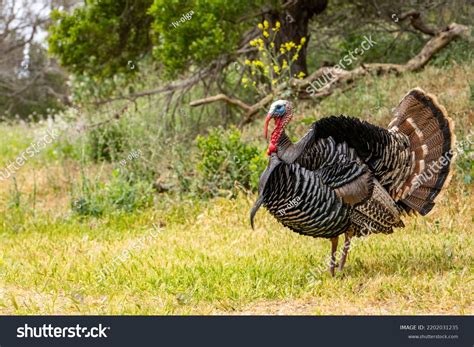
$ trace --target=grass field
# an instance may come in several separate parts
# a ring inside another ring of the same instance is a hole
[[[78,163],[53,160],[47,150],[40,156],[25,164],[16,174],[16,178],[0,182],[0,314],[473,314],[473,204],[472,185],[458,173],[430,216],[406,218],[406,228],[389,235],[372,236],[358,241],[351,251],[345,270],[333,279],[327,271],[319,271],[329,253],[330,243],[326,240],[300,236],[284,228],[262,209],[256,216],[256,231],[249,227],[248,212],[256,197],[243,192],[235,199],[217,198],[207,202],[174,198],[165,194],[157,195],[153,207],[134,213],[116,212],[97,218],[79,218],[70,212],[68,184],[79,176]],[[344,94],[337,94],[313,109],[300,109],[293,131],[301,136],[310,119],[336,113],[355,115],[385,125],[390,117],[390,110],[409,89],[419,86],[437,95],[457,123],[459,136],[472,128],[473,120],[471,82],[474,76],[473,65],[440,69],[429,67],[420,73],[371,79]],[[0,163],[13,159],[36,136],[30,127],[2,125],[0,141]],[[107,178],[109,168],[97,166],[87,169]],[[257,124],[244,134],[250,138],[260,133],[261,124]]]

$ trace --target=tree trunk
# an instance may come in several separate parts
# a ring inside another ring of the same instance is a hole
[[[292,63],[291,72],[292,76],[297,75],[302,71],[306,76],[308,75],[306,59],[307,51],[307,45],[309,40],[308,33],[308,27],[309,21],[313,16],[322,12],[326,9],[328,0],[298,0],[296,1],[291,1],[289,6],[283,6],[282,10],[277,10],[267,13],[264,17],[273,27],[278,20],[281,24],[281,29],[275,40],[275,51],[278,55],[281,44],[286,42],[293,41],[296,45],[300,44],[301,37],[306,37],[306,42],[303,46],[298,55],[298,59]],[[279,60],[281,65],[283,57]]]

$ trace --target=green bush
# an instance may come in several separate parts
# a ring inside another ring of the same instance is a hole
[[[449,66],[455,64],[461,64],[472,61],[474,58],[474,46],[471,40],[462,39],[458,39],[451,43],[450,43],[448,48],[444,49],[439,52],[430,60],[429,65],[435,66],[441,68]],[[470,37],[472,41],[474,37]]]
[[[197,174],[198,190],[202,195],[213,196],[219,195],[224,191],[233,191],[237,183],[242,187],[249,190],[256,190],[258,186],[258,178],[266,166],[267,160],[260,149],[253,145],[242,142],[240,131],[235,128],[225,131],[221,127],[211,131],[207,137],[197,136],[197,145],[199,152],[198,156],[200,159],[196,168]]]
[[[127,135],[119,122],[114,122],[94,128],[87,132],[87,155],[94,161],[106,161],[110,162],[116,160],[118,156],[117,155],[122,152],[125,146]]]
[[[472,142],[474,139],[474,132],[471,130],[468,134],[464,134],[458,141],[458,156],[455,162],[457,168],[458,174],[462,176],[462,181],[467,185],[471,185],[473,181],[474,173],[474,152]]]
[[[112,212],[116,210],[131,212],[151,206],[153,201],[153,189],[150,183],[135,179],[131,175],[126,176],[117,169],[112,172],[112,177],[110,181],[106,183],[100,182],[93,182],[83,174],[81,185],[78,191],[72,193],[71,206],[72,210],[79,215],[86,216],[100,216],[106,212]]]

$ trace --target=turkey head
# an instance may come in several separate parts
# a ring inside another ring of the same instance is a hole
[[[269,123],[271,119],[275,119],[275,126],[272,132],[268,149],[267,154],[271,155],[272,153],[277,151],[277,144],[280,137],[286,125],[288,124],[292,117],[292,110],[291,103],[286,100],[278,100],[271,105],[265,121],[264,130],[264,134],[265,138],[268,138],[268,129]]]

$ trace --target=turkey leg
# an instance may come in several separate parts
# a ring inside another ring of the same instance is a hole
[[[344,244],[343,251],[338,269],[340,271],[342,271],[346,261],[347,256],[349,252],[350,245],[352,236],[353,235],[349,233],[345,233],[345,240]]]
[[[335,274],[336,258],[336,254],[338,243],[338,236],[330,239],[331,241],[331,253],[330,268],[330,272],[333,277]]]

